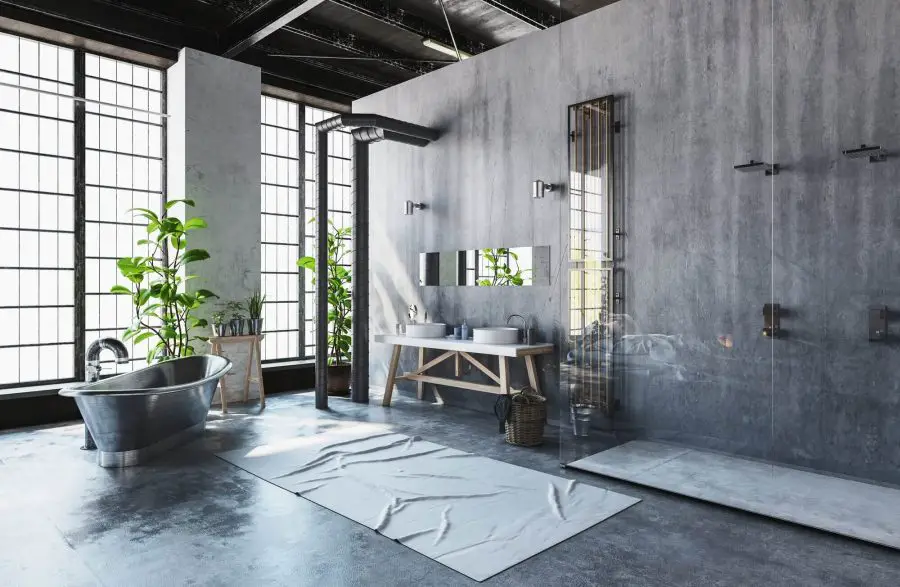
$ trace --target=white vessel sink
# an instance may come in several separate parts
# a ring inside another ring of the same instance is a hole
[[[489,327],[485,328],[473,328],[473,342],[485,344],[515,344],[519,342],[519,329],[512,327]]]
[[[446,336],[446,324],[442,323],[422,323],[420,324],[410,324],[406,325],[406,336],[413,338],[442,338]]]

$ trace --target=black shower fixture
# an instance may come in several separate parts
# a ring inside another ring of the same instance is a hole
[[[889,314],[886,306],[871,306],[868,311],[869,341],[885,341],[888,337],[888,318]]]
[[[887,158],[887,153],[880,145],[870,145],[862,144],[858,148],[841,151],[847,158],[855,159],[868,158],[870,162],[884,162]]]
[[[776,338],[780,336],[781,332],[781,328],[780,321],[782,312],[780,304],[774,303],[766,303],[763,308],[764,326],[762,332],[762,336],[770,338]]]
[[[741,172],[755,172],[764,171],[766,176],[779,175],[779,164],[770,164],[753,160],[748,163],[734,166],[734,169]]]

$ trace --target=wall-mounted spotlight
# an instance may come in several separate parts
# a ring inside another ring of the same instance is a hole
[[[847,158],[855,159],[868,158],[870,162],[884,162],[887,158],[887,153],[880,145],[870,145],[862,144],[859,148],[844,150],[842,152]]]
[[[750,163],[734,166],[734,169],[741,172],[755,172],[764,171],[766,176],[778,175],[780,169],[778,164],[770,164],[756,161],[751,159]]]
[[[558,190],[559,186],[555,184],[547,183],[541,180],[535,180],[532,185],[532,198],[537,199],[544,198],[546,192],[552,192]]]
[[[414,202],[410,200],[406,200],[404,208],[404,215],[408,216],[413,215],[415,210],[423,210],[427,207],[424,203]]]

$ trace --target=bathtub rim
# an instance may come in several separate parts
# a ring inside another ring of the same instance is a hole
[[[224,361],[223,367],[213,374],[200,379],[172,386],[141,389],[104,390],[94,390],[85,388],[101,382],[105,383],[158,367],[158,365],[151,365],[137,371],[121,374],[95,382],[67,386],[58,392],[60,396],[76,398],[81,397],[102,397],[106,396],[117,397],[157,395],[174,393],[197,387],[221,378],[230,371],[234,363],[228,358],[216,355],[205,354],[179,358],[167,362],[169,363],[206,357],[213,357],[218,360]]]

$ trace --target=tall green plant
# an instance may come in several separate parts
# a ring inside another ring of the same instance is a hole
[[[330,220],[327,238],[328,304],[328,326],[329,364],[347,364],[350,360],[351,335],[352,319],[350,286],[351,282],[351,271],[343,266],[350,251],[348,244],[351,234],[351,228],[340,228]],[[297,261],[297,265],[310,271],[315,275],[316,269],[316,259],[311,256],[305,256]]]
[[[208,337],[193,335],[193,329],[208,327],[207,320],[196,317],[197,312],[208,299],[218,297],[212,292],[203,288],[191,293],[184,291],[185,282],[196,276],[183,274],[187,265],[207,259],[211,256],[203,249],[187,249],[187,234],[192,231],[207,228],[206,222],[200,218],[191,218],[184,222],[167,214],[175,205],[194,206],[194,201],[185,199],[168,201],[161,216],[146,208],[136,208],[132,210],[135,216],[146,220],[147,239],[137,240],[137,246],[148,246],[148,256],[127,257],[117,260],[118,268],[123,277],[128,280],[129,286],[117,285],[110,289],[111,293],[131,296],[134,312],[134,321],[124,334],[123,339],[139,343],[152,338],[156,338],[156,344],[151,345],[147,358],[148,362],[159,361],[194,355],[196,351],[195,341],[208,341]]]
[[[508,248],[502,248],[492,249],[481,249],[481,254],[487,262],[488,278],[478,280],[478,286],[523,286],[526,277],[531,270],[522,270],[518,263],[518,254]]]

